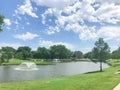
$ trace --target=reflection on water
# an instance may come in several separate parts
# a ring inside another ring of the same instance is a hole
[[[40,69],[36,71],[18,71],[13,69],[17,67],[16,65],[8,66],[0,66],[0,82],[7,82],[18,81],[29,80],[40,79],[47,78],[56,77],[65,76],[79,74],[88,72],[93,71],[99,70],[99,63],[87,62],[71,62],[67,63],[57,63],[54,65],[40,65],[36,67]],[[105,68],[110,67],[107,64],[103,64],[103,68]]]

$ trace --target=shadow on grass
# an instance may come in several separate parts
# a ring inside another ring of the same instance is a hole
[[[105,71],[94,71],[92,72],[88,72],[84,74],[87,74],[97,73],[101,73]]]

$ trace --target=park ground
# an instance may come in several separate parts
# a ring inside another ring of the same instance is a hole
[[[18,82],[1,83],[0,84],[0,90],[112,90],[119,82],[120,84],[120,76],[119,74],[115,74],[119,69],[120,71],[120,60],[111,60],[110,59],[109,64],[111,64],[111,67],[108,68],[103,70],[103,72],[95,71],[97,72],[91,72],[83,74],[76,75],[63,77],[53,78],[46,79],[40,80],[34,80]]]

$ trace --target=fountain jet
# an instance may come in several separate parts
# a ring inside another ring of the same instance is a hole
[[[38,70],[38,69],[35,63],[33,62],[25,62],[21,63],[17,68],[16,66],[15,70],[22,70],[27,71]]]

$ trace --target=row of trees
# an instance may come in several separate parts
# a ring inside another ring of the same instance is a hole
[[[4,61],[8,62],[10,58],[14,58],[23,59],[23,60],[32,58],[37,59],[52,59],[56,58],[61,59],[67,59],[73,56],[73,52],[65,47],[64,45],[54,45],[49,48],[51,49],[48,49],[44,47],[38,47],[36,51],[32,51],[30,47],[26,46],[20,47],[16,50],[14,48],[10,47],[2,47],[0,51],[1,58],[1,62],[2,61],[6,60]]]
[[[75,51],[73,52],[65,47],[64,45],[56,45],[52,46],[48,49],[44,47],[38,47],[36,51],[32,51],[30,47],[27,46],[19,47],[17,50],[11,47],[2,47],[0,51],[0,56],[2,60],[5,59],[7,60],[5,61],[9,61],[10,58],[26,59],[34,58],[35,59],[52,59],[56,58],[63,59],[68,59],[72,57],[74,59],[88,58],[92,59],[91,60],[100,58],[104,59],[104,61],[108,58],[112,58],[119,59],[120,57],[120,47],[116,50],[111,53],[110,54],[110,49],[107,43],[106,44],[102,38],[100,38],[97,42],[96,40],[95,46],[92,50],[92,51],[85,54],[84,54],[80,51]],[[99,54],[100,52],[100,56]]]
[[[11,47],[2,47],[0,51],[0,54],[1,58],[6,59],[8,62],[9,60],[9,59],[13,58],[22,59],[24,60],[32,58],[37,59],[56,59],[54,58],[63,59],[68,59],[72,58],[75,59],[79,59],[84,58],[84,54],[80,51],[74,51],[74,52],[68,49],[63,45],[54,45],[49,48],[51,49],[48,49],[44,47],[38,47],[36,51],[32,51],[30,47],[27,46],[19,47],[17,50]]]

